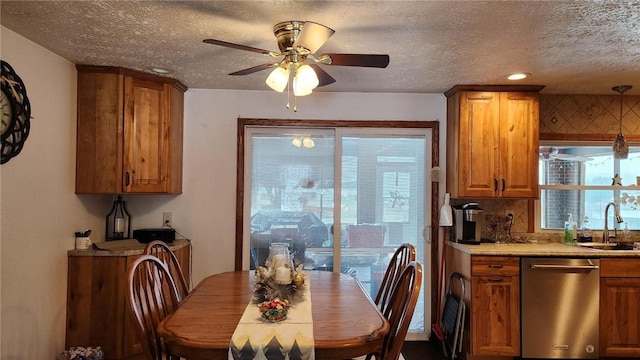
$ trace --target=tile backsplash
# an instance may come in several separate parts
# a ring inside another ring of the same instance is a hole
[[[616,95],[548,95],[540,94],[540,133],[559,134],[617,134],[620,129],[620,96]],[[622,130],[624,134],[638,134],[640,130],[640,96],[623,96],[623,115]]]
[[[494,215],[505,216],[507,211],[512,211],[514,218],[511,230],[512,234],[517,233],[526,233],[528,229],[528,200],[516,199],[518,200],[488,199],[480,199],[476,200],[462,199],[451,199],[452,206],[461,206],[470,202],[477,202],[479,206],[483,211],[483,215],[486,216]],[[483,230],[483,236],[488,237],[488,235],[485,235]]]

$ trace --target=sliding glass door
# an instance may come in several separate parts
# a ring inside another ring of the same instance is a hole
[[[294,254],[294,260],[309,270],[338,271],[358,278],[370,295],[374,299],[392,254],[399,245],[406,242],[416,246],[418,259],[428,273],[425,259],[430,259],[429,247],[425,246],[424,235],[429,225],[431,196],[426,183],[426,171],[431,168],[431,128],[323,128],[247,127],[245,134],[243,244],[246,251],[245,264],[250,270],[264,264],[271,243],[286,242]],[[410,330],[412,337],[426,338],[428,315],[427,305],[422,295],[415,312]],[[423,293],[430,288],[423,285]]]

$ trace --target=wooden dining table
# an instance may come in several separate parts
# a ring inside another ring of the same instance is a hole
[[[175,312],[169,315],[159,324],[158,332],[166,341],[171,352],[185,358],[197,360],[227,359],[230,340],[245,309],[252,300],[254,281],[254,271],[236,271],[212,275],[201,281],[181,303]],[[315,359],[345,359],[365,355],[381,349],[384,337],[389,332],[389,324],[356,278],[345,274],[323,271],[309,271],[313,324]]]

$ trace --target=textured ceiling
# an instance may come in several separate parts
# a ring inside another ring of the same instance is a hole
[[[288,1],[282,0],[260,1],[14,1],[1,0],[0,4],[1,24],[74,63],[120,66],[145,71],[152,67],[171,69],[170,76],[179,79],[190,88],[269,90],[264,81],[269,71],[242,76],[228,76],[232,72],[272,61],[269,57],[251,52],[205,44],[202,39],[212,38],[269,50],[278,50],[272,27],[278,22],[290,20],[307,20],[323,24],[337,31],[318,52],[390,54],[391,61],[386,69],[322,66],[337,82],[316,90],[335,92],[373,92],[442,93],[457,84],[506,84],[505,74],[517,71],[530,72],[533,76],[521,83],[545,85],[544,94],[615,94],[611,89],[614,85],[631,84],[635,88],[626,94],[640,94],[640,1],[586,1]]]

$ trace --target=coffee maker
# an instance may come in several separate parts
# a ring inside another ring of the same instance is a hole
[[[459,243],[470,244],[480,244],[483,224],[483,210],[475,203],[468,203],[458,207],[454,207],[454,241]]]

